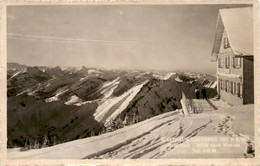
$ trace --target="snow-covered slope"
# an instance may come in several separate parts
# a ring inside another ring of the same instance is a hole
[[[193,114],[186,117],[181,113],[181,110],[165,113],[127,127],[111,132],[97,136],[73,141],[41,149],[25,151],[21,151],[17,148],[12,149],[8,149],[8,159],[79,159],[102,158],[122,159],[129,158],[133,159],[140,158],[146,159],[153,158],[216,158],[220,157],[225,158],[239,158],[248,155],[246,149],[250,146],[248,142],[252,143],[253,129],[247,125],[242,130],[239,126],[240,121],[246,117],[249,121],[253,119],[254,105],[238,106],[227,109],[223,109],[215,111],[206,111],[200,114]]]
[[[212,89],[216,88],[217,84],[217,81],[209,81],[209,83],[205,84],[204,87],[209,88],[214,88]]]
[[[176,76],[175,81],[179,82],[183,82],[178,76],[177,78]]]
[[[7,80],[9,80],[13,78],[22,73],[28,72],[27,71],[26,67],[25,69],[18,71],[19,70],[15,70],[16,72]]]
[[[172,77],[172,76],[176,74],[177,73],[167,73],[163,75],[164,74],[160,74],[156,73],[157,74],[153,74],[153,78],[154,77],[161,80],[167,80]]]
[[[110,96],[111,98],[111,96],[116,88],[117,88],[119,83],[120,83],[120,79],[118,76],[115,80],[111,81],[105,82],[100,90],[101,92],[101,94],[105,95],[103,96],[103,100],[106,99],[108,99]]]
[[[177,73],[168,73],[164,76],[163,80],[167,80],[168,79]]]
[[[109,97],[113,92],[111,91],[105,94],[106,98],[100,102],[98,107],[94,115],[95,119],[99,122],[103,121],[103,122],[107,123],[108,121],[112,120],[124,110],[135,96],[140,90],[141,89],[143,85],[147,83],[147,81],[146,81],[141,84],[134,87],[127,91],[123,94],[117,97]]]
[[[76,104],[82,102],[82,98],[81,100],[78,96],[74,95],[72,96],[71,96],[67,102],[64,103],[67,105],[71,105]]]

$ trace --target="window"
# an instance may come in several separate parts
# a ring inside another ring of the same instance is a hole
[[[240,68],[241,66],[241,58],[240,57],[236,58],[238,57],[233,57],[233,67],[236,68]]]
[[[230,64],[230,58],[229,57],[225,57],[225,67],[228,68],[229,68]]]
[[[230,45],[227,37],[225,37],[224,40],[224,49],[226,49],[230,47]]]
[[[224,66],[224,57],[220,57],[218,61],[218,66],[219,68],[223,68]]]
[[[229,81],[227,79],[225,82],[225,91],[228,92],[229,90]]]

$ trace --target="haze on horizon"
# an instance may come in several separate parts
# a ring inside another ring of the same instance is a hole
[[[19,63],[32,66],[80,66],[93,67],[107,69],[129,69],[170,71],[183,70],[204,73],[215,73],[216,68],[216,64],[210,61],[219,8],[244,7],[248,5],[88,5],[72,6],[68,5],[60,6],[7,6],[7,61]]]

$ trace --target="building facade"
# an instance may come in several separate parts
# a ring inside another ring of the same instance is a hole
[[[212,53],[212,61],[217,62],[217,80],[218,84],[217,89],[219,97],[223,100],[232,105],[250,104],[254,103],[254,69],[253,46],[253,26],[252,21],[253,15],[252,8],[235,8],[231,9],[221,9],[219,13],[217,25],[217,29]]]

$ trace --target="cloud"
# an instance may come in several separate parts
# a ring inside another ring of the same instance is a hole
[[[87,43],[104,44],[121,45],[134,45],[138,43],[135,41],[121,41],[103,40],[92,40],[88,39],[70,38],[58,37],[48,36],[44,36],[30,35],[18,34],[8,33],[7,35],[8,39],[19,40],[38,40],[52,42],[62,42],[79,43]]]

